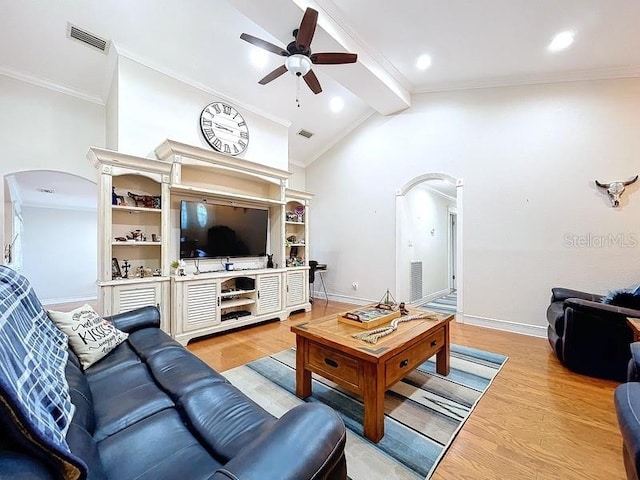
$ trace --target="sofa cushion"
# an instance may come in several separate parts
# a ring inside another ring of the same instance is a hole
[[[98,449],[103,463],[111,478],[121,480],[147,480],[170,479],[207,479],[222,465],[206,451],[188,430],[178,413],[173,409],[168,409],[151,416],[98,443]]]
[[[48,314],[58,328],[68,336],[70,346],[79,358],[83,368],[87,368],[105,356],[117,346],[126,340],[128,334],[119,330],[110,322],[99,316],[90,305],[86,304],[69,312],[62,312],[49,310]]]
[[[4,442],[15,444],[24,451],[39,458],[47,458],[62,477],[79,475],[85,468],[70,452],[65,437],[75,408],[72,403],[68,385],[64,374],[67,361],[66,337],[51,323],[28,281],[23,277],[7,267],[0,265],[0,413],[4,416],[3,429]]]
[[[132,424],[163,410],[174,406],[172,400],[158,388],[143,364],[139,364],[119,371],[114,376],[101,376],[97,379],[91,378],[89,382],[94,400],[94,409],[96,420],[96,428],[93,435],[97,442],[116,433]]]
[[[96,379],[102,376],[110,376],[116,374],[117,370],[125,369],[137,364],[141,363],[140,359],[133,350],[128,342],[124,342],[111,351],[109,355],[100,360],[87,369],[85,371],[86,376],[92,379]]]
[[[129,337],[129,343],[133,349],[142,360],[145,361],[152,355],[168,347],[182,347],[182,345],[173,339],[159,328],[144,328],[131,333]]]
[[[228,383],[227,379],[212,369],[208,365],[181,346],[166,348],[147,358],[147,365],[151,374],[160,385],[163,390],[176,400],[187,393],[201,387],[218,383]]]
[[[251,400],[245,396],[235,387],[227,383],[221,383],[214,386],[206,387],[191,391],[181,398],[179,405],[184,411],[192,427],[200,436],[218,459],[225,463],[238,453],[243,447],[269,428],[275,422],[275,418]]]

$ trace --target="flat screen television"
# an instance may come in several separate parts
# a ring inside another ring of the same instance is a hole
[[[261,256],[266,255],[269,213],[267,209],[182,200],[181,204],[180,217],[180,258],[211,258]]]

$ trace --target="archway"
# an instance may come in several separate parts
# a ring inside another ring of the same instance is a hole
[[[29,170],[5,174],[3,179],[4,193],[3,218],[5,233],[5,252],[4,262],[27,276],[43,302],[50,304],[91,300],[96,298],[95,286],[97,262],[97,196],[96,183],[85,178],[66,172],[47,170]]]
[[[456,312],[461,314],[463,310],[463,260],[462,256],[463,228],[463,184],[462,180],[443,173],[428,173],[413,178],[396,192],[396,282],[398,298],[403,299],[414,305],[422,304],[455,290],[457,294]]]

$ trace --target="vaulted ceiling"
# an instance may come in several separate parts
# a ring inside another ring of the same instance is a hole
[[[433,91],[584,79],[640,76],[640,3],[636,0],[405,0],[396,3],[383,0],[149,0],[111,0],[107,2],[23,0],[3,4],[0,20],[0,73],[49,86],[98,102],[105,102],[113,71],[116,52],[177,78],[291,123],[289,134],[290,160],[303,165],[309,164],[372,113],[392,114],[410,106],[412,94]],[[324,91],[316,96],[300,82],[300,108],[296,105],[297,79],[289,73],[262,87],[257,81],[282,63],[282,57],[267,53],[263,66],[255,66],[250,59],[257,49],[238,38],[244,32],[286,47],[306,7],[319,10],[318,28],[311,46],[314,51],[358,52],[358,64],[313,67]],[[113,42],[108,56],[65,36],[68,22]],[[553,53],[546,48],[554,36],[561,31],[573,31],[576,41],[565,51]],[[429,55],[432,65],[423,71],[415,67],[417,58],[423,54]],[[330,100],[341,96],[345,107],[338,113],[331,112]],[[301,128],[316,134],[309,140],[296,134]]]

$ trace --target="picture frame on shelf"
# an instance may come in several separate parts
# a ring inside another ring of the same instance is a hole
[[[112,260],[112,279],[118,279],[122,278],[122,275],[118,260],[117,258],[113,257]]]

